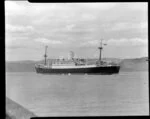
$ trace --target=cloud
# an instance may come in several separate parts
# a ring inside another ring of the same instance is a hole
[[[139,24],[140,28],[144,29],[148,29],[148,22],[143,22]]]
[[[25,12],[26,8],[26,7],[22,5],[18,5],[16,2],[12,1],[5,1],[5,11],[6,15],[20,15]]]
[[[109,40],[106,40],[108,45],[113,46],[135,46],[134,48],[141,45],[145,46],[147,43],[147,39],[142,39],[147,37],[148,25],[147,18],[147,14],[145,10],[145,5],[138,3],[139,4],[133,3],[134,4],[126,3],[104,3],[106,2],[100,3],[52,3],[46,4],[36,3],[30,3],[26,1],[5,1],[6,31],[6,37],[8,36],[10,38],[6,38],[6,46],[9,46],[10,49],[15,49],[25,46],[33,48],[37,47],[43,47],[43,45],[49,45],[53,48],[55,47],[59,49],[66,49],[66,52],[72,48],[78,50],[82,47],[86,47],[88,50],[92,47],[96,47],[96,48],[100,45],[98,41],[102,37]],[[90,51],[86,50],[84,55]],[[18,50],[22,55],[22,51]],[[26,50],[25,48],[21,50]],[[98,39],[98,40],[93,40],[94,39]]]
[[[103,43],[108,45],[109,46],[135,46],[148,45],[148,40],[147,39],[137,38],[128,38],[130,39],[124,38],[120,38],[122,39],[112,39],[106,40],[108,41],[103,40]],[[89,41],[81,42],[79,45],[79,47],[96,47],[100,46],[100,40],[87,40]]]
[[[39,42],[44,44],[48,44],[51,45],[49,44],[53,45],[62,44],[62,42],[57,40],[52,40],[44,38],[38,38],[33,41]]]
[[[6,32],[29,32],[34,30],[35,29],[31,26],[26,26],[16,25],[6,24]]]
[[[100,42],[99,40],[90,40],[83,42],[79,44],[79,47],[87,47],[98,46]]]
[[[64,30],[70,31],[76,26],[74,24],[70,24],[69,26],[68,24]]]
[[[43,4],[35,3],[37,4],[33,3],[29,3],[28,1],[5,1],[5,15],[8,16],[14,16],[23,15],[32,17],[43,14],[46,14],[47,11],[51,11],[49,12],[53,13],[51,12],[60,8],[60,5],[56,4],[58,5],[54,4]]]
[[[25,41],[29,39],[29,37],[23,36],[18,36],[14,37],[7,34],[5,36],[5,44],[8,45],[12,45],[18,43],[22,43],[20,42]]]
[[[80,4],[81,6],[93,9],[102,10],[107,10],[112,8],[117,4],[115,3],[102,3],[96,2],[98,3],[82,3]]]
[[[7,45],[9,46],[5,46],[9,49],[18,49],[23,48],[27,48],[27,46],[23,45]]]
[[[148,23],[146,22],[135,23],[129,22],[118,22],[120,23],[110,24],[105,25],[105,30],[108,31],[115,31],[126,30],[130,30],[137,29],[135,30],[147,29],[148,27]]]
[[[148,9],[148,2],[142,2],[144,3],[138,2],[134,3],[128,3],[128,7],[133,10],[138,10],[147,11]]]
[[[24,49],[29,48],[35,48],[38,44],[35,43],[30,37],[26,36],[19,35],[21,36],[17,35],[17,36],[6,35],[5,38],[5,43],[6,49],[12,49],[10,50],[24,48]]]
[[[48,24],[46,23],[58,24],[72,23],[82,22],[89,21],[93,21],[97,19],[97,15],[96,13],[100,12],[102,10],[107,10],[115,6],[117,4],[115,3],[76,3],[60,4],[57,3],[53,4],[48,4],[50,7],[48,8],[47,6],[39,7],[37,12],[39,12],[39,14],[43,17],[39,17],[39,18],[34,20],[33,24]],[[51,7],[52,5],[54,7]],[[33,11],[35,11],[34,8]],[[48,12],[49,14],[46,13]],[[35,8],[36,10],[36,7]]]
[[[107,41],[108,45],[119,46],[135,46],[148,45],[148,40],[147,39],[137,38],[132,38],[128,39],[126,38],[122,38],[120,39],[111,39]]]

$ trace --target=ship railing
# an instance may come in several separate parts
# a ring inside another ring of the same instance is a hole
[[[39,64],[35,64],[35,67],[40,68],[50,68],[52,66],[50,65]]]
[[[101,61],[97,61],[96,64],[98,66],[118,66],[120,65],[116,62],[112,62],[104,61],[99,62]]]

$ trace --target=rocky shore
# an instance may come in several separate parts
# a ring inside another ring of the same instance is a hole
[[[6,118],[4,119],[30,119],[32,117],[36,117],[36,115],[28,110],[22,106],[18,104],[10,99],[6,97]]]

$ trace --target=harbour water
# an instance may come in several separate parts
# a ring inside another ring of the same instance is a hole
[[[37,74],[34,72],[20,72],[6,73],[6,96],[28,109],[34,113],[39,116],[96,116],[131,115],[149,115],[148,82],[148,71],[143,72],[120,72],[119,74],[109,75],[47,75]]]

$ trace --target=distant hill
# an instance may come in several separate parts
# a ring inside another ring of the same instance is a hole
[[[30,62],[26,61],[18,61],[20,62],[17,61],[15,62],[6,62],[6,72],[34,72],[35,70],[34,71],[35,62],[33,61],[34,62],[28,61]]]
[[[147,59],[149,59],[147,57],[143,57],[143,58],[127,59],[125,59],[120,62],[121,70],[122,71],[147,71],[148,69],[148,63]]]
[[[119,63],[121,67],[120,70],[121,71],[144,71],[148,70],[148,63],[147,59],[149,58],[146,57],[141,57],[143,58],[127,59],[122,59],[110,58],[106,58],[103,60],[112,61]],[[10,61],[6,62],[6,72],[35,72],[35,64],[44,62],[42,61]],[[92,64],[96,62],[98,60],[96,59],[89,59],[87,60],[88,64]],[[53,58],[52,60],[54,60]]]

